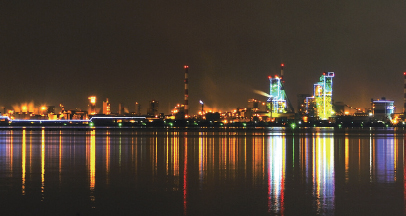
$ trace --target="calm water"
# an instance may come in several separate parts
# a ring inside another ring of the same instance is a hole
[[[207,129],[203,132],[195,130],[157,129],[119,130],[98,129],[87,131],[74,130],[40,129],[34,130],[0,130],[0,210],[2,215],[211,215],[404,215],[406,207],[405,134],[404,129],[353,129],[341,130],[313,128],[293,131],[283,128],[273,128],[257,130],[230,130],[216,131]]]

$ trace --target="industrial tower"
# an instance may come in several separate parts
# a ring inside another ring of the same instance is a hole
[[[184,87],[185,87],[184,102],[184,108],[185,118],[188,118],[189,117],[188,112],[188,66],[186,65],[184,66],[185,72]]]
[[[267,108],[271,115],[271,117],[279,117],[281,113],[285,113],[292,112],[292,109],[284,88],[283,74],[284,65],[282,62],[281,67],[281,73],[280,77],[276,75],[274,77],[270,76],[268,77],[270,82],[270,96],[267,101]]]
[[[332,80],[334,76],[334,72],[324,72],[320,78],[319,82],[315,84],[314,85],[314,97],[316,109],[317,117],[322,120],[327,120],[334,114],[332,104],[332,88],[333,82]]]

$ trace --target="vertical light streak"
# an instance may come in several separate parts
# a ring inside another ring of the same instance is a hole
[[[262,170],[264,166],[262,155],[263,155],[263,147],[262,143],[264,143],[260,140],[262,136],[254,136],[253,143],[253,168],[254,174],[253,176],[254,180],[260,179],[262,182],[262,178],[261,178],[264,174],[262,171]],[[256,181],[253,182],[256,183]]]
[[[323,134],[327,137],[318,137],[314,144],[315,148],[313,149],[317,152],[314,153],[313,163],[314,169],[313,178],[315,182],[313,182],[314,188],[313,187],[314,193],[313,191],[317,213],[323,215],[327,214],[328,215],[334,213],[335,203],[335,184],[334,161],[334,140],[331,136],[331,134]]]
[[[262,174],[263,172],[262,177],[262,179],[265,180],[266,178],[266,162],[267,164],[266,157],[266,152],[267,154],[265,147],[266,143],[265,145],[265,133],[263,133],[262,136]],[[236,157],[237,159],[238,157],[238,152]]]
[[[236,166],[237,168],[236,161],[236,157],[237,159],[236,152],[236,140],[235,136],[231,136],[233,137],[230,137],[228,142],[229,144],[229,154],[228,152],[229,158],[229,165],[230,177],[231,179],[235,179],[236,173]],[[204,155],[203,159],[205,159],[207,157]],[[264,172],[262,172],[263,174],[264,176]]]
[[[169,162],[170,164],[169,158],[170,154],[169,156],[170,152],[169,143],[169,133],[167,130],[166,137],[166,150],[165,148],[166,155],[165,153],[166,157],[166,175],[169,176]]]
[[[295,148],[294,135],[292,138],[292,144],[293,148],[292,155],[293,169],[295,166]]]
[[[180,132],[175,132],[174,134],[173,141],[173,145],[172,149],[173,155],[173,172],[174,176],[178,176],[179,178],[179,135],[178,133]]]
[[[138,169],[138,140],[137,136],[135,138],[135,144],[133,140],[133,143],[131,144],[135,145],[134,148],[135,149],[134,156],[134,170],[137,177]],[[135,132],[135,136],[136,134],[137,135],[137,132]],[[134,139],[134,137],[132,138]]]
[[[42,131],[41,140],[41,197],[42,195],[41,201],[45,200],[44,199],[45,181],[45,130],[43,127]]]
[[[247,146],[246,148],[247,144],[247,140],[246,139],[247,135],[245,132],[244,139],[244,167],[245,179],[247,176]]]
[[[226,174],[226,178],[228,177],[227,174],[228,167],[229,165],[228,160],[229,162],[228,158],[228,156],[229,158],[227,149],[228,147],[228,141],[227,136],[229,135],[226,135],[223,139],[223,144],[222,142],[223,147],[224,161],[224,170]]]
[[[370,170],[370,176],[369,174],[370,180],[371,183],[372,181],[372,177],[373,161],[373,151],[374,147],[373,149],[372,135],[370,134],[369,146],[370,150],[370,157],[369,164],[370,168],[369,172]]]
[[[204,160],[203,142],[203,132],[200,132],[199,135],[199,167],[199,189],[202,190],[203,182],[204,163],[203,159]]]
[[[406,147],[405,149],[406,141],[406,135],[404,135],[403,144],[403,167],[404,165],[403,169],[404,173],[403,174],[404,180],[403,178],[404,188],[404,215],[406,215],[406,162],[405,158],[406,154]]]
[[[221,134],[224,136],[221,136],[219,147],[220,165],[220,172],[222,172],[226,171],[227,167],[227,161],[226,140],[225,135]],[[225,176],[227,175],[223,175],[221,176]]]
[[[187,136],[187,132],[185,132],[184,137],[184,159],[183,181],[183,205],[184,215],[187,215],[187,171],[188,173],[187,165],[188,153]]]
[[[303,155],[304,153],[304,146],[303,139],[305,138],[300,138],[299,143],[299,161],[300,173],[301,171],[300,176],[304,177],[302,176],[304,176],[305,160],[304,162],[305,155]]]
[[[89,172],[90,186],[89,184],[90,190],[90,199],[93,204],[95,201],[94,191],[95,189],[95,184],[96,166],[96,156],[95,137],[95,130],[92,130],[91,132],[89,152],[89,157],[90,155],[89,162]],[[94,208],[94,206],[91,207]]]
[[[284,190],[285,172],[286,148],[285,150],[286,145],[284,137],[280,136],[270,137],[268,141],[268,212],[276,214],[284,215]]]
[[[395,137],[394,140],[394,162],[393,160],[394,166],[394,180],[396,183],[396,175],[397,169],[398,153],[398,141]]]
[[[61,179],[62,165],[62,131],[60,131],[59,138],[59,183],[61,183]]]
[[[106,164],[105,163],[106,169],[106,183],[108,186],[109,182],[110,165],[110,135],[109,137],[110,133],[108,130],[106,133],[106,141],[105,150],[106,154],[105,158]]]
[[[316,148],[316,139],[317,138],[313,137],[312,148],[312,166],[313,164],[312,170],[312,174],[313,190],[313,196],[316,197],[317,197],[317,184],[316,186],[317,180],[316,181],[317,176],[317,165],[318,167],[316,153],[317,153]]]
[[[26,174],[26,131],[27,130],[23,129],[22,144],[22,195],[25,195]]]
[[[381,139],[379,137],[376,141],[375,152],[376,152],[375,159],[375,168],[376,172],[374,174],[374,178],[375,176],[377,182],[380,183],[393,183],[395,178],[394,179],[394,175],[396,175],[396,171],[394,167],[395,154],[394,150],[394,146],[393,139],[385,138]]]
[[[155,159],[154,157],[155,161],[155,166],[154,168],[155,176],[157,176],[158,162],[157,164],[158,156],[158,150],[157,145],[158,141],[157,139],[158,135],[156,131],[155,138]]]
[[[358,148],[358,179],[361,180],[361,139],[359,139]]]
[[[349,137],[347,136],[345,136],[345,182],[348,183],[349,181]]]
[[[33,132],[30,132],[30,147],[29,152],[30,150],[29,155],[29,172],[32,172],[32,138],[31,133]]]
[[[12,176],[13,172],[13,132],[11,129],[10,133],[10,137],[9,148],[7,152],[8,152],[9,162],[10,175]]]
[[[122,140],[120,139],[122,139],[121,135],[121,131],[120,130],[119,143],[119,167],[121,170],[121,154],[122,154],[121,150]]]

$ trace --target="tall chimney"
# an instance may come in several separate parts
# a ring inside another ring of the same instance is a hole
[[[284,65],[282,62],[281,67],[281,75],[280,75],[282,79],[284,75]]]
[[[406,115],[406,72],[404,72],[404,106],[403,111]]]
[[[185,81],[184,79],[185,88],[184,105],[185,118],[188,118],[189,117],[188,112],[188,66],[186,65],[184,66],[185,72]]]

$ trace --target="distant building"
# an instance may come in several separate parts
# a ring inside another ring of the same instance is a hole
[[[47,111],[48,115],[50,113],[55,113],[55,106],[49,106],[47,107]]]
[[[314,96],[310,97],[306,97],[305,103],[304,107],[305,105],[306,112],[305,112],[308,117],[317,117],[317,109],[315,101],[316,101]]]
[[[140,114],[141,116],[141,105],[137,102],[135,102],[135,115],[139,116]]]
[[[306,115],[306,98],[311,97],[311,95],[309,94],[298,94],[297,97],[297,102],[298,108],[297,106],[298,113],[302,116]]]
[[[153,100],[149,102],[149,107],[147,111],[147,115],[152,116],[158,116],[159,112],[158,114],[159,106],[159,102],[157,101]]]
[[[248,102],[248,108],[255,110],[257,110],[259,107],[259,103],[261,102],[256,99],[249,99]]]
[[[106,115],[110,115],[111,113],[111,106],[107,97],[105,102],[104,100],[103,103],[103,109],[102,113]]]
[[[89,101],[89,106],[88,104],[89,108],[88,113],[91,115],[97,114],[96,111],[96,98],[95,96],[92,96],[88,97]]]
[[[392,100],[385,100],[387,99],[383,97],[383,98],[377,100],[373,100],[372,98],[372,110],[374,118],[374,119],[379,120],[385,121],[393,119],[391,117],[391,116],[395,111],[394,101]]]

